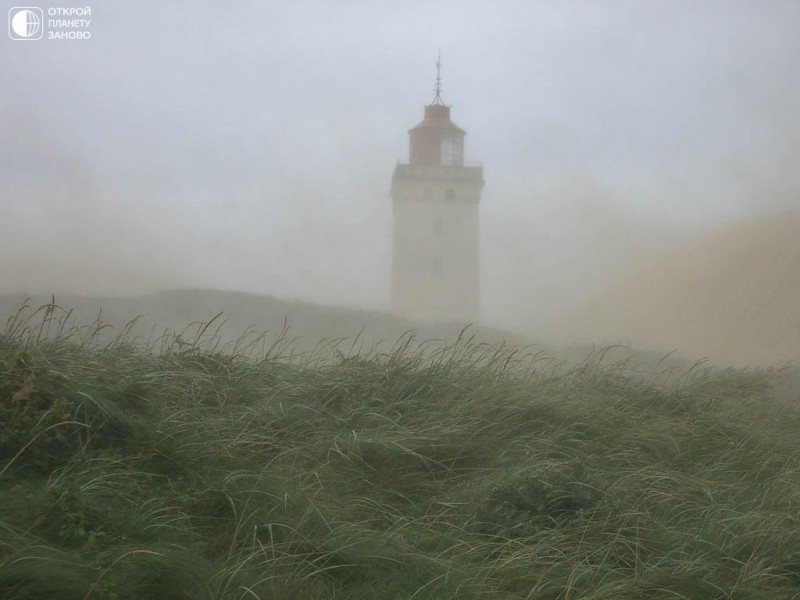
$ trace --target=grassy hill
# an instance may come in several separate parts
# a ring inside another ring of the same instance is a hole
[[[686,372],[680,377],[633,377],[624,363],[605,367],[596,360],[568,370],[509,346],[455,340],[448,346],[413,347],[408,343],[357,352],[329,346],[293,361],[282,346],[221,351],[213,337],[159,337],[157,347],[143,348],[125,337],[103,338],[98,324],[70,329],[51,308],[40,324],[11,320],[0,340],[0,597],[14,600],[46,598],[75,599],[444,599],[797,598],[800,593],[800,472],[799,411],[772,387],[770,373],[745,371]]]
[[[317,347],[322,339],[328,341],[359,338],[361,343],[369,346],[380,343],[391,345],[404,334],[413,330],[426,339],[456,340],[465,326],[470,326],[471,333],[486,341],[502,341],[522,345],[524,339],[510,333],[466,323],[428,324],[413,322],[400,317],[366,310],[326,306],[247,293],[211,290],[173,290],[132,297],[97,297],[62,294],[54,299],[64,311],[71,311],[71,322],[85,324],[98,318],[110,328],[102,333],[103,337],[115,337],[132,320],[136,321],[128,330],[129,336],[152,342],[165,333],[184,333],[184,337],[193,335],[198,329],[191,324],[205,323],[217,316],[211,330],[222,344],[233,343],[248,331],[252,334],[266,333],[268,338],[282,335],[292,341],[293,349],[309,351]],[[15,315],[26,300],[26,294],[0,295],[0,317],[4,321]],[[27,303],[34,309],[50,302],[51,296],[37,295]]]
[[[285,343],[281,345],[294,354],[329,351],[332,345],[345,351],[379,349],[388,350],[399,340],[412,332],[411,348],[422,342],[426,346],[454,343],[462,334],[485,343],[505,343],[550,357],[555,362],[578,364],[602,350],[606,362],[613,363],[627,360],[648,370],[654,367],[680,369],[690,368],[695,360],[676,353],[665,356],[672,348],[661,350],[624,347],[600,348],[590,343],[558,345],[530,336],[465,322],[435,323],[416,322],[390,314],[351,308],[326,306],[241,292],[210,290],[173,290],[132,297],[100,297],[63,294],[56,296],[56,318],[69,314],[70,325],[89,324],[100,320],[106,327],[97,334],[101,340],[110,341],[123,333],[131,340],[135,339],[142,345],[160,348],[166,338],[171,341],[176,333],[190,340],[212,319],[212,324],[205,332],[205,339],[213,337],[217,349],[228,348],[256,341],[257,345],[268,345],[281,338]],[[42,317],[33,313],[50,302],[53,296],[40,294],[30,298],[24,293],[0,295],[0,325],[11,318],[31,318],[35,324]]]

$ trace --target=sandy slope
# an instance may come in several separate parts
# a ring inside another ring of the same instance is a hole
[[[565,312],[553,323],[552,334],[567,334],[573,340],[618,340],[709,356],[717,361],[729,361],[740,364],[761,364],[800,359],[800,211],[756,218],[728,226],[713,233],[694,239],[658,259],[642,262],[618,281],[610,284],[606,292],[578,309]]]

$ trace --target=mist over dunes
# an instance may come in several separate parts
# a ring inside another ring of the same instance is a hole
[[[79,8],[19,7],[8,1],[9,35],[0,34],[0,560],[0,600],[450,600],[800,599],[800,177],[800,0],[549,1],[267,2],[105,2]],[[88,27],[89,20],[49,16],[91,11],[91,37],[33,39],[33,28]]]
[[[800,356],[800,236],[800,211],[789,211],[739,221],[711,232],[691,236],[659,256],[647,255],[638,259],[633,267],[615,281],[610,281],[605,292],[580,307],[568,310],[555,321],[549,332],[575,340],[625,341],[711,357],[716,360],[745,364],[761,364],[795,360]]]
[[[109,326],[104,337],[112,337],[121,333],[132,320],[136,322],[129,328],[129,336],[145,343],[159,339],[166,331],[169,335],[178,334],[189,340],[208,323],[207,338],[216,337],[221,345],[230,345],[246,335],[251,339],[262,334],[267,341],[283,336],[295,352],[310,352],[321,345],[340,344],[345,350],[354,344],[357,350],[369,350],[375,346],[386,351],[401,338],[412,335],[420,341],[431,340],[453,343],[463,334],[491,343],[503,342],[519,346],[530,344],[533,340],[522,335],[463,321],[454,321],[447,323],[419,323],[401,317],[375,311],[323,305],[241,292],[210,290],[171,290],[136,296],[94,296],[67,294],[51,296],[36,293],[29,298],[21,293],[0,295],[0,321],[4,322],[15,315],[27,303],[20,316],[30,315],[41,306],[54,301],[59,315],[70,313],[70,324],[83,325],[97,320]],[[32,316],[31,323],[38,323],[43,318],[41,314]]]
[[[134,7],[106,4],[96,14],[97,34],[91,42],[60,46],[2,41],[10,59],[0,62],[3,95],[0,116],[0,222],[10,224],[0,239],[0,294],[34,294],[35,303],[55,299],[92,317],[101,304],[113,319],[141,315],[150,326],[181,327],[223,311],[231,335],[251,325],[274,331],[287,312],[293,333],[310,338],[356,334],[364,324],[389,341],[415,324],[381,316],[389,310],[394,215],[389,193],[394,165],[409,156],[408,135],[433,91],[436,55],[441,47],[443,99],[467,133],[464,160],[484,163],[479,216],[480,323],[528,340],[592,344],[621,343],[742,364],[779,362],[798,358],[798,212],[800,201],[799,39],[794,30],[800,4],[783,2],[676,2],[657,7],[635,3],[515,3],[502,12],[484,3],[413,3],[404,6],[241,2],[221,24],[217,4],[192,3],[193,28],[185,27],[185,9],[147,1]],[[238,290],[263,300],[207,303],[209,296],[142,295],[175,290]],[[299,299],[304,305],[350,307],[349,317],[330,311],[331,324],[296,307],[269,310],[270,298]],[[97,297],[140,298],[125,305]],[[209,30],[225,41],[209,44]],[[149,32],[145,53],[140,32]]]
[[[581,360],[594,348],[623,344],[627,351],[653,359],[673,351],[688,362],[707,357],[713,364],[746,366],[771,365],[798,361],[800,350],[800,211],[789,211],[737,221],[709,232],[672,231],[648,240],[640,236],[616,248],[619,265],[609,271],[605,280],[597,277],[587,289],[600,290],[592,295],[575,294],[573,304],[559,310],[559,304],[530,282],[529,305],[518,300],[498,319],[486,319],[482,322],[420,323],[381,311],[329,305],[243,292],[188,289],[156,292],[143,295],[84,295],[55,291],[55,301],[66,310],[73,310],[74,322],[87,323],[99,316],[118,331],[130,320],[138,318],[132,334],[147,340],[168,330],[180,332],[191,323],[206,322],[220,313],[213,326],[224,342],[234,341],[245,331],[279,336],[285,326],[296,348],[307,352],[323,341],[354,339],[364,348],[379,342],[388,347],[412,330],[418,340],[434,339],[452,342],[467,325],[467,335],[489,343],[504,342],[543,351],[563,359]],[[0,316],[4,320],[18,310],[29,294],[20,292],[0,296]],[[40,290],[31,294],[32,309],[50,301],[53,296]],[[80,274],[89,278],[91,269]]]

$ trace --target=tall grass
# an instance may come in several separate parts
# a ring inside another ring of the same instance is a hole
[[[574,368],[511,346],[482,344],[465,333],[455,343],[419,342],[410,333],[386,349],[358,339],[324,341],[311,353],[294,353],[287,328],[273,336],[250,333],[226,346],[215,333],[220,318],[144,339],[133,338],[128,327],[111,337],[100,316],[87,326],[70,325],[70,313],[52,303],[36,311],[27,306],[8,321],[0,340],[0,598],[126,599],[443,598],[611,598],[795,598],[800,596],[800,461],[796,407],[778,398],[767,372],[710,371],[702,365],[686,373],[643,372],[627,362],[607,363],[601,350]]]

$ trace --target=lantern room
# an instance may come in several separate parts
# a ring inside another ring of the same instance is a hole
[[[464,158],[464,140],[465,132],[450,120],[450,107],[442,104],[437,95],[437,100],[432,104],[425,106],[424,120],[415,127],[409,131],[410,143],[409,163],[413,165],[428,166],[463,166]]]

